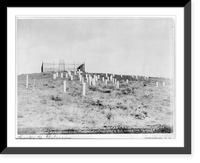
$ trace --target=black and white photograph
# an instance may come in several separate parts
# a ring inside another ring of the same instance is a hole
[[[175,82],[176,78],[175,69],[175,43],[176,21],[174,17],[160,16],[155,17],[151,16],[147,17],[143,16],[133,17],[42,17],[23,17],[17,16],[15,20],[16,26],[16,107],[16,138],[70,138],[155,138],[160,139],[165,138],[176,139],[175,106]]]

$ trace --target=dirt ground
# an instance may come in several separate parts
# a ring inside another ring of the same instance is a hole
[[[26,89],[26,74],[19,75],[18,78],[17,102],[18,100],[17,116],[18,134],[48,134],[54,131],[65,134],[70,133],[80,134],[83,133],[160,133],[169,133],[173,132],[173,101],[174,97],[173,90],[173,84],[170,79],[162,78],[155,78],[151,77],[147,79],[140,77],[137,79],[134,77],[123,75],[116,75],[113,77],[120,81],[119,89],[110,81],[107,85],[102,81],[102,77],[106,78],[106,74],[95,74],[100,75],[100,79],[96,82],[96,86],[90,86],[86,82],[86,95],[82,96],[82,85],[77,74],[72,81],[65,77],[65,71],[62,79],[59,72],[59,78],[53,80],[53,73],[42,73],[28,74],[29,78],[29,88]],[[63,91],[63,81],[66,80],[67,82],[66,92]],[[160,86],[156,87],[156,82],[158,82]],[[129,84],[125,83],[128,78]],[[164,80],[165,86],[161,85]],[[35,78],[35,87],[33,86]],[[91,76],[95,75],[90,73]],[[109,77],[112,74],[108,74]]]

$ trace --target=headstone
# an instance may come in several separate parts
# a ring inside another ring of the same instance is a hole
[[[83,81],[83,96],[85,96],[85,83]]]
[[[156,86],[158,87],[158,82],[156,82]]]
[[[89,85],[92,85],[92,79],[90,75],[89,78]]]
[[[93,78],[92,83],[93,86],[95,86],[95,78]]]
[[[126,79],[126,83],[128,83],[128,79]]]
[[[28,74],[26,77],[26,89],[28,89]]]
[[[119,81],[117,81],[117,89],[119,89]]]
[[[165,87],[165,82],[163,80],[163,87]]]
[[[67,80],[63,81],[64,85],[64,92],[66,92],[66,81]]]

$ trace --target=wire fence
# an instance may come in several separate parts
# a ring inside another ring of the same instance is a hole
[[[65,71],[77,71],[79,68],[80,70],[85,72],[85,63],[63,63],[65,62],[59,63],[47,63],[43,62],[41,68],[41,72],[50,72]]]

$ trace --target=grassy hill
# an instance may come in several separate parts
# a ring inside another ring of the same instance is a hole
[[[96,86],[90,86],[86,82],[86,96],[82,96],[82,85],[77,74],[72,81],[65,77],[65,72],[63,78],[60,77],[54,80],[53,77],[53,73],[36,73],[34,74],[29,74],[29,88],[26,90],[26,75],[24,74],[18,76],[17,99],[18,103],[17,116],[18,134],[51,134],[55,133],[64,134],[102,133],[100,134],[117,133],[171,133],[173,130],[173,100],[174,96],[172,87],[172,83],[169,79],[161,78],[148,78],[140,77],[137,79],[130,76],[125,76],[117,75],[113,76],[120,82],[118,89],[111,81],[106,86],[105,82],[102,82],[102,77],[106,78],[105,74],[96,73],[96,75],[100,75],[100,79],[96,82]],[[63,81],[67,79],[67,85],[66,92],[63,91]],[[158,87],[156,87],[156,82],[160,83]],[[164,80],[165,86],[161,85]],[[126,83],[126,79],[128,79],[129,83]],[[95,74],[87,73],[93,76]],[[33,86],[34,82],[35,78],[35,87]],[[85,78],[85,73],[83,75]]]

